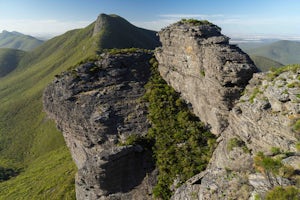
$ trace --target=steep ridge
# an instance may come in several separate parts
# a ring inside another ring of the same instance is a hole
[[[139,145],[126,145],[126,138],[133,136],[141,136],[146,134],[149,125],[146,118],[147,110],[145,104],[140,101],[145,92],[144,86],[148,81],[150,74],[149,60],[153,55],[142,51],[134,53],[108,54],[101,55],[101,59],[96,61],[84,64],[73,70],[62,74],[47,87],[44,93],[44,107],[50,117],[54,119],[58,126],[63,132],[65,140],[71,151],[72,156],[78,168],[78,172],[76,178],[76,196],[78,200],[83,199],[151,199],[151,195],[148,194],[152,187],[151,183],[151,174],[154,169],[154,165],[151,152]]]
[[[24,35],[24,34],[13,31],[14,32],[2,31],[4,32],[0,33],[0,48],[8,48],[17,49],[25,51],[30,51],[37,47],[41,45],[44,41],[40,40],[28,35]]]
[[[190,102],[196,115],[204,122],[211,126],[212,132],[219,135],[218,144],[208,167],[205,171],[193,177],[175,191],[172,199],[253,199],[268,196],[268,191],[273,189],[276,193],[276,186],[281,186],[293,192],[295,199],[299,192],[295,187],[285,187],[297,184],[300,159],[299,152],[299,79],[300,65],[288,66],[266,74],[256,74],[251,78],[256,69],[249,57],[239,49],[228,44],[228,38],[220,34],[220,28],[205,21],[185,20],[174,24],[159,32],[162,47],[155,52],[159,65],[159,69],[163,78],[181,94],[183,98]]]
[[[70,159],[62,159],[58,156],[55,156],[54,151],[59,152],[67,157],[67,149],[63,148],[65,144],[60,132],[55,128],[55,124],[45,116],[42,106],[42,93],[47,84],[53,80],[55,75],[65,71],[72,66],[76,66],[81,62],[85,62],[96,56],[96,52],[102,51],[104,47],[101,44],[101,35],[100,33],[93,36],[95,23],[93,23],[86,28],[69,31],[63,35],[53,38],[23,57],[15,70],[0,80],[0,143],[1,147],[0,152],[0,166],[4,166],[8,168],[23,168],[23,172],[17,178],[0,183],[0,188],[5,188],[13,183],[14,187],[9,187],[9,190],[0,189],[0,198],[7,199],[18,199],[24,196],[24,191],[31,190],[24,199],[41,199],[48,195],[54,199],[58,199],[65,194],[68,196],[74,195],[73,183],[70,181],[74,176],[75,167],[70,164]],[[35,159],[42,157],[45,159],[42,163],[46,165],[51,164],[50,170],[41,170],[44,168],[39,165],[39,170],[35,169],[33,165]],[[36,182],[34,174],[29,171],[38,171],[40,177],[46,178],[41,184]],[[131,44],[124,47],[136,47]],[[68,190],[63,191],[59,188],[67,188]],[[146,37],[142,39],[146,41],[150,38]],[[118,33],[123,33],[121,28]],[[61,174],[55,173],[60,170]],[[34,188],[33,185],[39,185]],[[111,40],[108,36],[106,39]]]

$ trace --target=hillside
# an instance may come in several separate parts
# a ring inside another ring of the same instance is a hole
[[[253,60],[255,64],[260,70],[261,71],[265,72],[268,71],[273,68],[278,68],[283,66],[284,65],[280,63],[268,58],[262,56],[254,55],[250,55],[250,58]]]
[[[133,47],[137,47],[147,49],[153,49],[160,45],[159,41],[155,31],[151,31],[134,26],[124,19],[116,15],[111,15],[101,14],[98,18],[95,27],[94,31],[94,35],[98,33],[102,36],[99,40],[99,43],[102,48],[116,48]]]
[[[252,55],[256,55],[263,56],[283,64],[291,64],[300,63],[300,53],[299,55],[300,49],[300,42],[295,41],[291,41],[284,40],[280,41],[279,41],[263,46],[249,50],[246,50],[246,52]]]
[[[0,48],[8,48],[17,49],[25,51],[29,51],[39,46],[44,42],[31,36],[22,34],[23,33],[14,32],[2,31],[4,32],[0,33]]]
[[[96,52],[108,47],[102,44],[102,35],[94,31],[94,25],[101,22],[101,18],[98,20],[85,28],[70,31],[60,36],[51,39],[27,54],[21,59],[17,68],[11,73],[0,80],[0,166],[10,169],[21,169],[21,174],[15,178],[0,183],[0,199],[50,199],[61,199],[65,195],[64,199],[69,199],[74,198],[74,178],[75,168],[72,162],[61,133],[56,128],[54,123],[46,117],[42,107],[42,93],[47,84],[53,80],[54,76],[62,72],[84,60],[96,57]],[[121,47],[141,47],[135,42],[135,38],[131,38],[130,42]],[[106,36],[107,40],[114,41],[118,34],[112,33],[112,37]],[[147,41],[154,38],[141,34],[141,40]],[[125,33],[122,27],[118,29],[118,33]],[[25,191],[30,195],[23,197]],[[111,48],[116,47],[111,44]],[[39,177],[43,180],[41,180],[35,177]],[[145,46],[151,48],[152,46]],[[38,175],[34,173],[36,171]]]
[[[0,78],[6,75],[12,71],[16,68],[20,60],[25,54],[25,52],[20,50],[10,49],[3,48],[2,50],[0,47]]]

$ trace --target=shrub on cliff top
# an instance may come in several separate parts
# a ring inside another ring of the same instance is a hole
[[[196,26],[203,25],[213,25],[212,23],[206,20],[189,19],[182,19],[180,22],[187,24],[198,25]]]

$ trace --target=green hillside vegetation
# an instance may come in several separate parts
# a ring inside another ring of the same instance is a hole
[[[60,36],[54,38],[46,42],[32,52],[28,52],[20,61],[18,67],[12,72],[0,80],[0,167],[7,169],[12,169],[21,173],[16,177],[0,183],[0,199],[50,199],[74,199],[74,178],[76,169],[71,160],[69,152],[65,145],[62,134],[58,131],[54,122],[48,119],[46,115],[43,111],[42,98],[43,91],[47,84],[53,80],[55,75],[67,70],[71,66],[75,66],[83,60],[88,60],[95,57],[97,53],[103,48],[101,43],[102,35],[100,32],[93,37],[94,23],[85,28],[70,31]],[[115,39],[107,36],[107,40],[111,40]],[[118,29],[119,33],[123,33],[122,29]],[[23,196],[25,191],[28,196]],[[143,39],[147,42],[147,37]]]
[[[165,82],[159,74],[157,68],[158,62],[153,58],[151,62],[153,66],[152,71],[152,75],[146,86],[146,93],[144,97],[149,103],[149,111],[148,118],[151,123],[151,127],[148,132],[147,137],[155,142],[153,150],[155,156],[156,164],[159,172],[158,177],[158,182],[153,191],[155,197],[165,200],[170,199],[172,193],[171,192],[170,187],[177,178],[178,183],[175,187],[179,186],[194,175],[204,170],[206,167],[211,157],[215,144],[215,136],[208,131],[195,115],[190,112],[186,103],[180,98],[180,94],[178,93]]]
[[[3,48],[2,50],[0,47],[0,78],[3,77],[12,71],[17,67],[20,60],[25,54],[25,52],[20,50],[10,49]]]
[[[287,64],[293,64],[300,63],[300,42],[283,40],[281,41],[275,42],[267,45],[249,50],[246,50],[246,52],[252,55],[257,55],[265,57],[286,65]]]
[[[17,32],[13,32],[3,31],[4,32],[0,33],[0,48],[9,48],[22,50],[27,51],[33,50],[35,48],[41,45],[44,42],[41,40],[39,40],[31,36],[22,34]]]
[[[278,62],[262,56],[252,55],[250,55],[251,59],[253,60],[255,64],[260,70],[260,71],[265,72],[270,70],[274,68],[275,68],[275,69],[283,66],[284,65]]]

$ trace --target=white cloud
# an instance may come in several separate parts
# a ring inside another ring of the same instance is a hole
[[[28,19],[20,20],[6,20],[0,19],[0,31],[4,30],[11,31],[17,31],[22,33],[31,35],[36,36],[52,36],[64,33],[66,31],[78,28],[82,28],[86,26],[92,22],[88,21],[61,21],[53,19],[41,20],[32,20]]]
[[[293,18],[278,15],[277,17],[273,17],[271,18],[267,16],[264,17],[260,16],[238,15],[233,15],[213,14],[209,15],[205,14],[161,14],[163,15],[158,15],[156,20],[150,21],[139,21],[133,22],[135,25],[150,29],[158,30],[171,24],[183,18],[194,18],[202,20],[208,20],[222,28],[224,33],[230,36],[232,35],[251,34],[255,34],[274,35],[274,33],[278,35],[282,35],[281,37],[289,36],[294,35],[298,38],[300,34],[300,16],[297,16]]]

